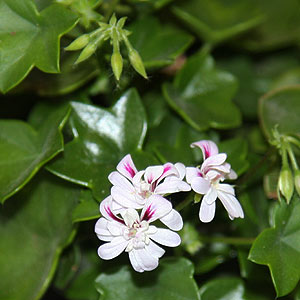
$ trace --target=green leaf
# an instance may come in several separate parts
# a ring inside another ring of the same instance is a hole
[[[258,1],[259,9],[264,12],[264,21],[253,31],[251,35],[248,35],[242,40],[241,45],[252,51],[265,51],[285,47],[291,45],[298,44],[300,31],[300,20],[299,15],[300,5],[298,0],[287,0],[285,1],[277,0],[271,1]]]
[[[161,262],[159,267],[155,271],[139,274],[132,270],[130,266],[125,266],[113,272],[105,273],[100,274],[96,281],[96,288],[101,295],[101,299],[106,300],[113,300],[117,299],[128,300],[132,299],[155,300],[161,300],[168,299],[177,300],[181,299],[190,300],[194,300],[199,299],[197,288],[197,286],[193,278],[193,266],[191,262],[183,258],[179,258],[177,259],[163,259]]]
[[[188,123],[197,130],[205,130],[210,127],[214,128],[223,129],[233,128],[239,126],[241,122],[241,117],[240,113],[236,107],[231,101],[235,94],[237,89],[237,82],[234,76],[227,72],[216,69],[213,59],[211,57],[199,52],[188,60],[186,64],[177,75],[173,84],[164,83],[163,87],[163,91],[166,99],[170,106],[178,112],[185,120]]]
[[[219,153],[224,152],[226,153],[228,157],[227,161],[231,164],[232,169],[239,175],[243,173],[247,170],[249,166],[249,162],[247,160],[248,147],[247,143],[244,139],[240,138],[234,138],[232,139],[226,140],[218,144],[219,149]]]
[[[210,44],[216,44],[242,33],[256,26],[262,22],[263,17],[256,5],[254,5],[253,1],[246,0],[242,1],[236,0],[225,1],[219,0],[205,0],[201,1],[193,0],[188,1],[182,1],[180,6],[176,7],[173,7],[173,11],[177,17],[178,17],[200,37]]]
[[[54,4],[46,8],[39,14],[34,3],[30,0],[3,0],[0,4],[0,26],[1,30],[0,35],[1,42],[0,53],[0,61],[1,65],[0,74],[0,91],[6,92],[15,86],[24,79],[31,69],[35,66],[44,72],[53,73],[59,72],[59,65],[60,37],[71,29],[75,24],[77,18],[75,14],[62,6]]]
[[[0,300],[28,300],[39,299],[47,288],[54,274],[59,257],[62,250],[71,240],[74,235],[72,224],[72,210],[78,201],[79,193],[79,189],[69,184],[64,183],[51,175],[40,173],[39,178],[34,180],[24,189],[14,197],[14,201],[9,201],[1,208],[0,215],[0,250],[1,254],[0,259]]]
[[[87,247],[86,239],[81,243],[75,242],[72,248],[67,249],[63,254],[60,261],[54,281],[54,286],[62,291],[67,299],[72,300],[95,300],[99,299],[99,295],[94,285],[94,282],[98,275],[101,268],[101,264],[102,262],[97,254],[97,247]]]
[[[244,295],[244,285],[242,280],[238,278],[230,277],[223,277],[225,278],[215,279],[210,281],[202,286],[199,291],[200,297],[201,300],[212,300],[210,299],[219,300],[241,300],[245,299],[243,295]]]
[[[300,202],[298,197],[294,197],[288,206],[283,200],[275,209],[275,226],[265,230],[258,236],[251,249],[249,255],[250,260],[256,263],[266,265],[269,267],[278,298],[291,292],[297,284],[300,278],[300,270],[298,266],[300,265],[300,221],[299,217],[300,213]]]
[[[183,53],[190,45],[193,41],[193,37],[189,34],[183,31],[167,25],[161,25],[157,19],[153,17],[143,17],[132,24],[128,29],[133,32],[130,36],[130,40],[134,48],[137,49],[142,58],[144,65],[148,68],[165,66],[173,63],[176,57]]]
[[[89,190],[82,190],[80,198],[80,202],[74,209],[72,214],[72,218],[73,222],[87,221],[90,220],[96,219],[100,217],[99,207],[99,203],[94,199],[91,191]]]
[[[2,203],[19,190],[30,180],[43,165],[63,150],[63,139],[61,131],[69,115],[70,111],[69,107],[65,107],[48,116],[47,120],[43,122],[38,131],[36,131],[26,123],[22,121],[12,120],[0,120],[0,163],[1,167],[0,180],[0,199]]]
[[[299,117],[300,111],[300,85],[296,85],[294,86],[286,87],[276,90],[272,91],[264,96],[260,99],[259,108],[259,117],[261,122],[262,128],[268,139],[272,138],[272,130],[278,124],[278,131],[282,134],[291,134],[300,135],[300,121]]]
[[[71,142],[65,145],[65,150],[63,154],[47,166],[47,169],[56,175],[75,183],[91,188],[95,197],[100,201],[109,194],[110,183],[107,178],[108,174],[113,171],[121,158],[129,153],[138,156],[142,156],[146,159],[141,150],[147,127],[145,112],[138,94],[133,88],[122,95],[115,105],[110,109],[104,109],[94,106],[81,103],[72,102],[71,106],[73,109],[69,122],[73,132],[74,138]]]

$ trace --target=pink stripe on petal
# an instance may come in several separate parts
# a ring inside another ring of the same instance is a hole
[[[195,142],[191,144],[191,147],[195,147],[195,146],[200,148],[202,152],[203,156],[203,160],[204,160],[211,156],[218,154],[219,152],[217,145],[212,141],[208,140],[200,140],[202,141]]]
[[[129,179],[131,180],[135,175],[137,172],[137,170],[133,162],[130,154],[127,154],[119,163],[117,166],[117,170],[123,175]]]
[[[104,208],[107,214],[114,220],[120,223],[125,225],[125,222],[121,219],[119,218],[115,215],[114,215],[109,206],[104,206]]]
[[[147,208],[142,218],[142,222],[143,220],[148,221],[149,221],[155,213],[157,211],[154,209],[152,209],[152,205],[150,204]]]

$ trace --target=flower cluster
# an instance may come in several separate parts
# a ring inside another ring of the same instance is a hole
[[[216,199],[219,198],[227,211],[231,219],[239,217],[243,218],[243,211],[235,195],[233,186],[221,182],[227,179],[234,179],[238,176],[231,168],[230,164],[226,162],[227,154],[218,152],[218,147],[214,142],[203,140],[192,144],[191,147],[199,147],[203,154],[203,164],[199,167],[186,167],[181,163],[168,163],[157,166],[150,166],[141,171],[137,170],[129,154],[122,159],[117,166],[117,171],[112,172],[107,179],[112,183],[111,194],[100,203],[100,211],[102,216],[95,225],[95,231],[99,239],[106,242],[98,248],[98,253],[100,257],[107,260],[116,257],[124,251],[128,253],[131,264],[136,271],[141,272],[153,270],[158,266],[158,261],[165,251],[157,243],[164,246],[175,247],[181,243],[180,237],[175,231],[181,230],[183,226],[182,216],[172,207],[171,202],[164,197],[173,193],[193,190],[199,194],[204,195],[200,208],[199,217],[202,222],[210,222],[215,215]],[[168,228],[162,228],[150,223],[158,220]]]

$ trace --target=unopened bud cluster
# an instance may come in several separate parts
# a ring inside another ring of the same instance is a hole
[[[279,133],[277,127],[273,131],[274,140],[270,143],[277,147],[282,158],[282,167],[279,175],[277,188],[278,192],[278,196],[280,200],[280,193],[284,197],[287,203],[290,202],[295,190],[300,197],[300,171],[298,165],[292,146],[300,147],[300,141],[296,138],[291,136],[285,135]]]
[[[138,52],[132,46],[128,39],[128,35],[130,35],[130,32],[123,28],[127,17],[120,18],[118,22],[114,14],[108,23],[98,22],[99,28],[88,34],[85,34],[79,37],[70,44],[66,49],[68,51],[74,51],[78,50],[83,49],[76,62],[79,63],[89,58],[105,41],[110,40],[113,50],[111,57],[111,63],[112,69],[115,77],[119,82],[123,69],[123,60],[122,56],[120,52],[120,43],[123,41],[127,49],[129,60],[132,66],[139,74],[145,78],[148,78],[141,58]]]

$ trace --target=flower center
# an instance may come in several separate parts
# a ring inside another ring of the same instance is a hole
[[[144,181],[141,181],[141,183],[139,189],[140,189],[139,194],[141,197],[146,198],[150,197],[152,194],[151,188],[151,184],[148,183]]]
[[[145,247],[145,244],[149,244],[150,241],[148,235],[147,236],[147,231],[149,227],[149,223],[146,221],[142,221],[141,223],[135,222],[131,227],[126,230],[125,229],[124,235],[127,240],[129,240],[126,250],[128,252],[132,250],[133,249],[141,249]]]

